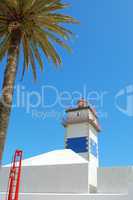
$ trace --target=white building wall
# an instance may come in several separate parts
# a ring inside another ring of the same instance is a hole
[[[97,144],[97,148],[98,146],[98,135],[97,131],[93,128],[91,124],[89,124],[89,120],[87,124],[87,122],[77,123],[75,123],[67,125],[65,139],[65,144],[67,140],[67,138],[71,138],[86,137],[88,138],[88,151],[85,153],[79,153],[79,155],[83,157],[87,160],[89,161],[88,179],[89,185],[91,185],[96,191],[97,183],[97,168],[99,165],[99,161],[98,148],[97,149],[97,157],[91,154],[90,149],[90,138]],[[76,121],[76,118],[88,117],[90,114],[90,118],[94,119],[95,117],[89,110],[85,109],[86,110],[77,111],[68,113],[68,119],[75,119]],[[90,192],[95,192],[93,188],[92,191],[90,189]],[[77,115],[79,112],[79,116]]]
[[[80,164],[71,164],[55,165],[35,166],[31,166],[23,167],[22,170],[21,187],[20,192],[25,193],[87,193],[88,191],[88,163],[82,163]],[[6,167],[1,170],[0,177],[1,183],[2,183],[0,187],[0,192],[4,192],[7,191],[8,180],[9,174],[9,168]]]
[[[131,181],[130,179],[128,186],[128,200],[133,200],[133,180]]]
[[[88,138],[89,134],[88,123],[80,123],[76,124],[71,124],[67,126],[66,131],[66,136],[69,138],[78,137],[82,137],[87,136]]]
[[[111,193],[109,194],[118,193],[116,194],[124,193],[128,193],[128,186],[130,182],[133,182],[133,171],[132,167],[118,167],[116,168],[99,168],[98,171],[98,193]],[[132,197],[133,199],[133,196]]]
[[[94,156],[91,152],[91,145],[89,142],[89,183],[93,186],[97,188],[97,169],[99,165],[99,161],[98,148],[97,148],[97,157]],[[90,125],[88,125],[89,127],[89,141],[90,143],[90,138],[94,140],[93,141],[97,144],[97,147],[98,147],[98,138],[96,130]]]
[[[98,134],[96,130],[91,126],[93,125],[89,125],[89,139],[92,138],[95,142],[97,145],[97,159],[93,154],[92,156],[91,152],[89,153],[90,157],[90,159],[88,160],[92,161],[92,165],[96,167],[99,167],[99,158],[98,143]],[[89,146],[90,147],[90,143]],[[89,149],[90,152],[90,148]]]
[[[97,168],[92,166],[94,165],[91,163],[89,165],[89,173],[88,180],[90,185],[97,188]],[[95,191],[96,192],[95,190],[93,191],[93,188],[92,191],[90,189],[90,192],[93,192]]]
[[[22,171],[21,187],[21,191],[24,194],[20,196],[20,200],[36,200],[34,199],[41,200],[132,200],[133,198],[133,167],[113,168],[98,168],[98,194],[86,194],[89,193],[85,190],[88,188],[84,185],[83,176],[87,177],[86,176],[86,167],[82,169],[82,175],[75,166],[71,171],[70,178],[65,172],[67,172],[67,169],[61,170],[55,166],[56,170],[55,169],[54,173],[50,173],[54,170],[51,168],[48,176],[47,177],[48,172],[46,168],[42,166],[42,167],[38,166],[34,167],[30,166],[28,167],[24,167]],[[0,188],[0,199],[5,200],[5,196],[1,194],[1,192],[7,191],[7,185],[9,172],[9,168],[5,167],[0,173],[1,186]],[[84,192],[80,192],[79,188],[75,184],[73,188],[73,181],[74,180]],[[62,176],[65,180],[57,181]],[[54,192],[47,193],[47,191],[51,191],[51,187]],[[73,189],[76,186],[76,189],[73,193]],[[76,176],[80,177],[77,180]],[[49,170],[50,166],[47,166]],[[76,175],[74,172],[76,169]],[[58,174],[59,170],[61,173]],[[74,173],[75,179],[73,176]],[[64,178],[68,177],[67,179]],[[50,188],[50,190],[47,189]]]

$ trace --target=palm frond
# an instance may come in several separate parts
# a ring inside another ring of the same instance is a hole
[[[42,40],[43,49],[45,49],[45,52],[46,56],[51,58],[55,65],[60,65],[62,62],[60,57],[53,46],[52,45],[48,39],[48,38],[44,31],[42,30],[40,29],[42,28],[36,27],[36,35],[38,35],[38,41],[40,38],[40,43]]]
[[[9,0],[5,0],[6,4],[7,6],[8,4],[8,8],[11,9],[9,10],[16,9],[18,4],[17,0],[11,0],[13,1]]]
[[[9,47],[10,39],[10,35],[8,34],[6,35],[5,36],[2,40],[0,44],[0,61],[4,58],[5,54],[6,54]]]
[[[34,2],[34,0],[27,0],[29,1],[25,0],[22,0],[22,7],[24,15],[28,10],[30,10]]]
[[[70,16],[61,14],[51,13],[46,16],[46,17],[50,18],[48,19],[54,22],[55,23],[71,23],[69,24],[75,23],[79,24],[79,21]]]
[[[36,73],[37,68],[36,63],[40,66],[41,72],[43,69],[44,61],[42,58],[41,53],[43,52],[48,60],[51,60],[57,66],[62,64],[62,60],[57,51],[55,43],[66,49],[70,52],[71,51],[70,47],[66,44],[66,40],[70,39],[70,37],[74,36],[73,32],[66,28],[65,28],[64,24],[71,24],[78,23],[78,21],[72,17],[59,12],[57,12],[69,6],[69,4],[63,2],[63,0],[0,0],[0,60],[2,60],[7,53],[10,48],[11,43],[10,38],[12,34],[14,39],[17,35],[18,31],[20,33],[20,37],[18,41],[20,41],[21,45],[19,45],[19,49],[17,57],[17,63],[19,60],[19,54],[21,51],[21,47],[23,50],[23,56],[22,61],[23,59],[22,78],[23,78],[26,70],[28,71],[29,67],[33,68],[32,69],[33,74],[35,81],[37,78],[37,71]]]
[[[47,8],[42,9],[41,12],[50,12],[63,9],[68,7],[71,5],[69,4],[64,4],[60,3],[56,2],[58,3],[45,7]]]
[[[17,71],[19,69],[19,65],[20,57],[20,43],[18,46],[17,55],[17,60],[16,58],[17,62],[16,60],[17,66]]]
[[[36,68],[34,56],[32,50],[30,48],[30,61],[31,65],[34,78],[35,81],[37,79]]]
[[[37,22],[46,30],[49,30],[59,35],[65,39],[67,40],[68,39],[74,34],[69,30],[57,24],[51,23],[53,24],[49,23],[51,22],[45,21],[41,23]]]
[[[45,31],[45,34],[53,41],[58,44],[69,52],[72,52],[72,49],[63,41],[58,38],[53,34],[51,32]]]
[[[23,49],[24,53],[24,61],[26,69],[28,70],[29,64],[29,56],[30,46],[29,42],[28,37],[24,34],[22,38]]]
[[[36,12],[42,13],[40,12],[46,12],[48,8],[60,2],[60,0],[43,0],[45,1],[40,0],[36,0],[33,5],[31,9],[31,11],[36,10]]]
[[[1,0],[0,3],[0,4],[1,13],[5,13],[5,14],[10,12],[8,11],[11,11],[10,7],[8,6],[6,1],[5,0]]]
[[[31,43],[32,49],[34,53],[35,57],[37,60],[41,69],[42,72],[43,70],[43,62],[40,55],[38,48],[37,43],[35,39],[36,38],[33,38]]]

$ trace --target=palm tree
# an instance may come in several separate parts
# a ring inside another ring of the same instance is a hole
[[[72,34],[72,32],[64,27],[64,23],[79,23],[75,19],[70,16],[62,14],[60,11],[68,6],[68,4],[63,3],[62,0],[0,0],[0,62],[5,56],[7,59],[7,64],[5,68],[2,90],[0,101],[0,162],[2,159],[2,155],[4,148],[9,119],[11,111],[15,83],[20,54],[21,51],[23,54],[22,77],[25,73],[31,66],[33,74],[35,81],[37,78],[35,61],[37,61],[42,71],[43,69],[43,62],[41,54],[43,52],[48,60],[52,60],[55,65],[60,65],[62,61],[56,50],[53,45],[53,41],[58,44],[63,48],[70,49],[67,45],[64,40],[69,39]]]

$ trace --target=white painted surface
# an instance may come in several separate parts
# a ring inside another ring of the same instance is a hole
[[[97,188],[97,170],[99,166],[99,161],[98,146],[98,136],[97,131],[92,127],[93,126],[89,124],[88,127],[89,125],[89,183],[93,186]],[[97,157],[96,157],[92,154],[91,153],[91,146],[90,142],[91,138],[97,145]]]
[[[67,149],[63,150],[59,150],[51,151],[52,152],[42,154],[38,156],[32,157],[28,159],[23,160],[22,162],[22,166],[34,166],[51,165],[58,165],[71,164],[75,164],[88,163],[87,161],[77,154],[71,150]],[[9,165],[5,165],[5,167],[11,166]]]
[[[89,164],[89,170],[88,174],[89,172],[88,180],[89,184],[97,188],[97,169],[95,166],[94,168],[92,164]]]
[[[128,200],[133,200],[133,180],[132,182],[130,181],[128,185],[128,196],[129,194]]]
[[[90,195],[85,193],[87,189],[83,182],[83,176],[86,177],[86,168],[83,167],[80,175],[78,169],[73,166],[72,171],[67,169],[67,166],[61,171],[60,167],[63,167],[63,165],[58,165],[55,171],[51,168],[56,167],[51,165],[45,167],[43,166],[31,166],[23,167],[22,176],[21,192],[28,193],[32,193],[27,195],[22,195],[21,200],[34,200],[35,198],[38,200],[61,200],[59,199],[66,200],[133,200],[133,167],[117,168],[104,168],[98,169],[98,195]],[[0,190],[5,192],[7,189],[7,180],[9,172],[9,168],[6,167],[2,173],[2,175],[0,170],[0,179],[2,183]],[[76,190],[72,191],[73,187],[73,180],[77,181],[78,186],[76,186]],[[50,187],[50,191],[52,190],[51,194],[43,194],[43,192],[47,193],[47,192]],[[79,195],[79,189],[83,189],[81,193],[85,194]],[[67,179],[64,183],[64,171]],[[52,194],[56,190],[61,194]],[[64,186],[67,194],[62,194],[64,190]],[[66,173],[69,171],[71,171],[70,176]],[[50,172],[50,176],[48,174],[49,169],[51,173]],[[75,192],[75,194],[71,195],[70,192],[73,193]],[[129,192],[129,196],[125,195]],[[80,177],[77,180],[76,177]],[[36,193],[42,193],[40,194],[34,194]],[[72,164],[75,165],[80,165],[78,164]],[[60,177],[62,173],[62,178]],[[55,178],[55,174],[57,175]],[[54,186],[56,183],[56,187]],[[76,174],[75,172],[76,169]],[[4,200],[6,199],[1,199]],[[54,173],[54,177],[53,174]],[[50,181],[49,178],[50,177]]]
[[[97,145],[97,158],[93,155],[91,154],[90,149],[90,142],[89,145],[89,161],[92,161],[92,166],[99,167],[99,158],[98,143],[98,136],[97,131],[92,127],[93,126],[89,124],[88,127],[89,125],[89,143],[91,138],[92,140],[93,138],[93,142],[94,140]]]
[[[85,123],[72,124],[68,125],[67,129],[66,130],[66,138],[85,137],[83,136],[87,137],[89,136],[89,134],[88,123],[83,122]]]
[[[131,167],[117,167],[115,168],[99,168],[98,171],[98,192],[101,193],[128,193],[128,184],[132,181],[133,183],[133,168]],[[133,199],[133,196],[132,197]]]
[[[89,118],[96,122],[97,124],[97,119],[90,109],[88,108],[82,109],[82,111],[79,107],[79,110],[68,112],[68,122],[72,122],[66,126],[66,130],[65,143],[68,141],[66,140],[72,138],[87,137],[88,152],[80,153],[78,154],[89,161],[88,177],[88,181],[90,186],[89,188],[92,188],[94,189],[92,190],[90,189],[90,192],[97,190],[93,188],[98,188],[97,187],[97,169],[99,165],[99,156],[95,157],[95,156],[91,154],[91,148],[90,141],[93,140],[97,145],[97,156],[98,154],[98,133],[96,129],[89,123]]]
[[[70,150],[64,150],[66,151],[61,151],[49,153],[49,156],[44,154],[34,158],[26,160],[23,161],[22,173],[21,184],[21,189],[20,191],[24,193],[59,193],[83,193],[88,192],[88,162],[81,157]],[[1,172],[0,170],[0,177],[2,184],[0,188],[1,192],[7,191],[7,187],[9,172],[9,168],[7,167],[3,167]],[[55,161],[54,158],[58,158]],[[47,161],[48,163],[45,162]]]
[[[129,200],[127,195],[125,194],[118,194],[120,195],[112,194],[105,195],[101,194],[97,195],[83,194],[21,194],[20,196],[20,200]],[[5,200],[5,196],[0,194],[0,198],[1,200]]]

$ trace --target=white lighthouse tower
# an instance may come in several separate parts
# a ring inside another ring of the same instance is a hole
[[[98,134],[100,131],[97,114],[96,113],[94,109],[88,104],[88,102],[83,99],[82,99],[80,100],[79,100],[76,107],[72,108],[66,110],[67,116],[64,121],[63,124],[66,129],[65,140],[65,148],[70,149],[77,153],[81,156],[88,160],[89,164],[88,176],[89,186],[89,191],[94,193],[97,189],[97,169],[99,166],[98,142]]]

